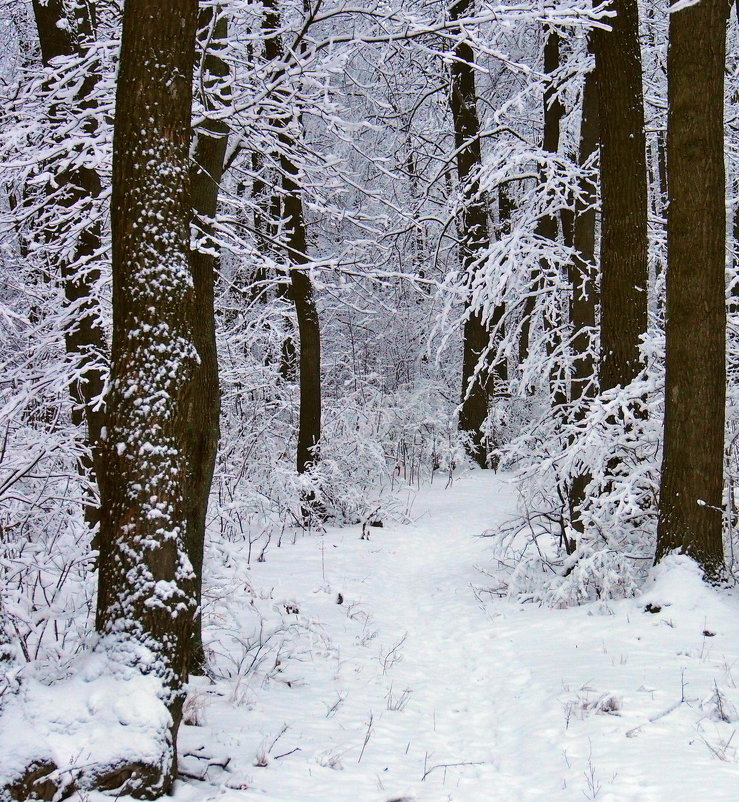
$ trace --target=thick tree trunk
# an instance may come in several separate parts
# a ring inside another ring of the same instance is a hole
[[[217,8],[209,7],[201,10],[199,24],[203,52],[205,120],[195,132],[194,161],[191,173],[191,196],[199,247],[192,249],[190,260],[195,294],[196,312],[193,318],[193,340],[200,360],[195,372],[193,387],[193,414],[190,421],[189,489],[187,495],[187,551],[196,577],[195,598],[199,610],[202,596],[202,578],[206,517],[219,440],[220,401],[214,306],[214,285],[220,259],[218,242],[212,237],[228,141],[229,130],[226,122],[208,114],[222,108],[230,91],[228,84],[229,68],[221,55],[227,44],[228,26],[227,17]],[[202,673],[205,667],[205,656],[203,651],[201,615],[199,611],[194,622],[191,653],[191,665],[193,673]]]
[[[482,164],[479,122],[474,70],[474,53],[468,42],[461,41],[455,46],[454,59],[451,65],[450,105],[454,124],[457,153],[457,172],[463,195],[461,256],[462,268],[468,282],[473,282],[476,273],[480,268],[480,261],[490,244],[490,230],[486,197],[480,190],[478,174]],[[468,300],[463,332],[462,385],[459,429],[468,435],[468,454],[483,468],[489,465],[488,453],[495,448],[495,443],[485,442],[483,427],[488,414],[490,398],[494,395],[494,377],[481,362],[490,350],[490,330],[480,312],[472,309]],[[449,15],[452,21],[463,19],[472,8],[473,0],[457,0],[451,4]],[[496,318],[503,314],[503,310],[496,310]]]
[[[188,472],[191,447],[188,421],[193,418],[193,382],[197,361],[192,322],[196,310],[189,261],[189,225],[192,218],[189,157],[193,69],[198,0],[126,0],[116,101],[111,212],[113,252],[113,330],[111,382],[104,446],[104,473],[101,477],[101,551],[97,625],[114,657],[159,675],[168,690],[164,700],[171,714],[171,750],[147,770],[139,796],[157,796],[169,789],[176,773],[176,739],[181,717],[195,604],[193,571],[186,552]]]
[[[105,372],[101,365],[102,355],[108,352],[95,288],[101,278],[98,261],[101,257],[101,223],[93,216],[77,234],[71,258],[54,255],[72,320],[65,331],[66,352],[78,366],[79,378],[70,383],[70,394],[74,403],[72,422],[81,428],[86,424],[89,455],[82,458],[80,468],[83,475],[94,482],[104,410],[101,400],[105,385]],[[33,0],[33,7],[43,64],[49,68],[54,58],[76,56],[82,59],[86,53],[94,31],[93,5],[78,6],[73,20],[69,20],[62,0],[49,0],[45,5],[39,0]],[[49,165],[54,174],[54,181],[47,186],[48,206],[41,214],[42,236],[52,252],[62,241],[66,245],[70,234],[61,219],[71,208],[97,199],[102,191],[101,179],[93,169],[82,167],[60,171]],[[95,107],[94,91],[99,77],[94,70],[85,75],[76,98],[81,108],[89,110]],[[60,129],[64,127],[60,109],[53,102],[50,109],[51,122]],[[97,506],[91,501],[86,508],[86,518],[92,528],[98,521]],[[85,134],[94,134],[91,122],[84,125]],[[89,214],[88,210],[81,208],[76,220]]]
[[[707,577],[715,581],[723,577],[722,506],[725,397],[725,240],[726,234],[723,114],[726,22],[729,7],[725,0],[704,0],[670,14],[668,59],[667,208],[668,263],[667,272],[665,421],[656,560],[675,550],[689,554],[701,564]]]
[[[614,0],[610,7],[617,15],[608,19],[612,31],[595,28],[591,35],[596,64],[595,72],[599,97],[600,176],[601,198],[600,293],[601,309],[600,330],[601,352],[599,376],[601,390],[628,385],[641,370],[640,339],[646,330],[648,301],[647,176],[642,71],[637,0]]]

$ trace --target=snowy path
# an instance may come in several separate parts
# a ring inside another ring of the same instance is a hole
[[[670,572],[651,591],[671,614],[644,614],[645,598],[571,610],[547,610],[500,601],[484,609],[472,589],[485,583],[476,566],[489,566],[489,541],[475,536],[508,518],[515,510],[515,493],[507,478],[473,471],[445,490],[442,484],[420,492],[413,506],[414,525],[373,529],[370,542],[360,541],[358,527],[332,530],[268,552],[266,563],[253,565],[248,573],[253,586],[286,627],[271,641],[282,643],[246,680],[200,688],[205,726],[183,728],[183,752],[230,759],[227,772],[212,766],[206,783],[180,783],[177,800],[312,802],[547,800],[739,800],[739,772],[731,713],[722,721],[709,697],[719,687],[727,709],[739,703],[732,670],[739,665],[738,606],[735,599],[704,588],[688,568]],[[195,773],[204,762],[185,756],[182,767]]]

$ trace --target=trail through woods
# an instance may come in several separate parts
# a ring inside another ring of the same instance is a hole
[[[184,727],[181,742],[183,780],[176,787],[179,802],[269,800],[273,802],[431,800],[734,800],[738,797],[739,644],[737,596],[704,587],[694,564],[684,558],[669,558],[649,582],[642,597],[563,610],[544,609],[481,594],[494,583],[478,569],[492,570],[491,539],[477,536],[497,528],[516,511],[516,493],[512,478],[477,470],[459,478],[446,490],[443,479],[409,500],[412,524],[372,528],[369,541],[360,540],[361,527],[336,528],[268,549],[265,562],[237,569],[241,546],[223,557],[233,570],[210,576],[209,640],[222,674],[230,666],[231,679],[193,681],[191,711],[201,725]]]

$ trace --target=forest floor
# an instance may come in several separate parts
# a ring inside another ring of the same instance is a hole
[[[516,512],[516,493],[512,477],[474,470],[444,489],[444,480],[416,493],[409,511],[413,524],[371,528],[370,540],[360,540],[361,527],[332,528],[268,550],[264,561],[209,579],[213,604],[207,636],[225,679],[193,681],[188,716],[199,725],[182,727],[180,780],[175,790],[175,802],[250,802],[332,802],[566,800],[739,800],[739,599],[735,591],[717,591],[703,585],[694,563],[675,556],[653,573],[641,597],[560,610],[499,599],[483,591],[493,583],[484,571],[495,569],[485,531],[492,532]],[[221,555],[226,566],[240,566],[239,547]]]

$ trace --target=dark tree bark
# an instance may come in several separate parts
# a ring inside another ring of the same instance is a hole
[[[310,277],[304,267],[310,264],[302,191],[298,181],[299,171],[291,156],[295,149],[295,142],[286,117],[275,117],[271,123],[277,131],[280,148],[278,158],[281,176],[282,216],[285,221],[285,248],[292,267],[290,274],[290,295],[295,305],[300,347],[298,361],[300,392],[300,406],[296,464],[298,473],[306,473],[320,460],[321,414],[322,410],[321,391],[321,342],[319,318]],[[284,53],[280,36],[280,15],[275,0],[266,0],[264,4],[265,58],[277,65],[277,73],[285,68],[279,63]],[[323,514],[311,493],[305,499],[305,512]]]
[[[739,206],[735,206],[731,221],[731,234],[733,242],[733,269],[734,271],[732,283],[728,286],[728,292],[727,313],[731,320],[739,311],[739,277],[739,243]],[[736,20],[739,22],[739,0],[733,0],[729,5],[733,5]],[[734,175],[733,184],[734,196],[736,197],[739,192],[739,176]],[[730,356],[732,352],[733,343],[728,346]],[[735,101],[739,98],[735,95]],[[730,325],[729,330],[733,327]]]
[[[546,36],[544,50],[544,72],[550,79],[545,89],[543,99],[543,119],[542,150],[555,155],[559,151],[560,129],[565,110],[556,93],[556,87],[551,81],[551,77],[559,68],[560,58],[560,38],[556,29],[548,29]],[[525,302],[519,341],[519,358],[522,362],[529,353],[530,323],[535,308],[536,300],[534,295],[529,295]],[[556,414],[567,402],[566,388],[557,369],[552,369],[549,378],[552,406]],[[559,237],[558,219],[554,213],[541,217],[537,224],[537,235],[554,243]],[[551,357],[561,340],[557,333],[562,322],[550,319],[548,315],[543,322],[549,333],[547,339],[547,355]],[[533,284],[537,289],[541,289],[546,285],[541,274],[551,271],[547,259],[542,259],[540,263],[540,274]]]
[[[591,180],[583,179],[580,188],[580,198],[576,204],[572,221],[565,224],[566,238],[571,237],[575,255],[569,269],[571,290],[569,310],[572,333],[572,370],[570,393],[572,423],[581,424],[585,415],[584,402],[594,397],[597,381],[595,360],[591,346],[596,320],[596,280],[595,257],[597,188]],[[579,150],[579,161],[583,167],[592,157],[598,147],[599,121],[599,105],[594,72],[586,74],[583,88],[582,111]],[[592,478],[586,471],[572,477],[568,494],[570,521],[574,530],[581,534],[584,530],[579,511],[585,497],[585,489]],[[574,552],[577,543],[571,541],[566,544],[568,553]]]
[[[596,296],[595,289],[595,261],[596,189],[592,181],[583,179],[579,188],[579,197],[573,210],[562,209],[561,216],[562,233],[565,244],[574,249],[575,254],[567,272],[571,289],[569,303],[569,322],[572,330],[571,347],[573,364],[568,390],[558,374],[550,375],[551,398],[554,414],[561,416],[571,401],[570,423],[583,420],[583,402],[593,395],[595,366],[591,345],[591,334],[595,325]],[[598,145],[598,101],[593,71],[586,75],[583,90],[578,163],[583,167],[592,157]],[[565,110],[554,94],[554,88],[550,85],[545,92],[543,146],[546,151],[555,153],[559,150],[560,129]],[[582,532],[579,510],[590,477],[586,472],[573,476],[566,493],[571,523],[576,532]],[[560,37],[555,30],[549,30],[543,55],[545,71],[549,76],[559,68]],[[537,230],[540,236],[556,241],[558,234],[558,221],[553,214],[540,219]],[[563,534],[564,544],[568,553],[574,553],[576,541]],[[545,321],[554,331],[557,327],[557,321]],[[550,344],[550,350],[558,344],[558,340]]]
[[[668,61],[667,179],[668,189],[667,227],[666,374],[664,438],[656,560],[677,549],[691,556],[701,564],[708,579],[718,581],[723,577],[722,503],[725,399],[725,239],[726,235],[723,113],[726,23],[729,7],[725,0],[706,0],[670,14]]]
[[[214,225],[229,136],[228,124],[216,114],[227,103],[230,90],[228,84],[229,68],[222,56],[227,45],[228,21],[219,8],[208,7],[201,10],[199,17],[199,34],[203,55],[202,59],[205,118],[195,133],[193,165],[191,171],[191,196],[199,246],[191,250],[190,261],[195,295],[196,313],[193,318],[193,340],[199,356],[193,383],[193,414],[189,421],[189,488],[187,494],[187,551],[196,577],[195,598],[199,610],[202,596],[202,578],[206,517],[219,440],[220,402],[214,304],[214,285],[220,259],[220,248],[214,237]],[[202,673],[205,667],[205,656],[203,651],[201,615],[198,611],[193,628],[191,666],[193,673]]]
[[[105,385],[105,371],[100,362],[108,350],[95,291],[100,278],[99,260],[101,256],[101,223],[88,209],[80,208],[75,220],[87,215],[91,217],[75,236],[71,258],[55,253],[61,241],[67,243],[70,233],[61,219],[69,209],[97,199],[103,188],[97,171],[82,166],[64,170],[54,170],[54,165],[48,165],[54,173],[54,182],[48,184],[45,190],[47,208],[41,212],[42,237],[53,254],[54,266],[58,269],[71,319],[64,334],[66,351],[78,366],[79,378],[70,383],[70,394],[74,403],[72,422],[81,428],[86,425],[90,454],[81,458],[81,473],[94,482],[104,410],[101,400]],[[87,3],[77,6],[73,21],[68,17],[62,0],[49,0],[45,5],[39,0],[33,0],[33,7],[43,64],[49,68],[55,58],[75,56],[82,60],[87,53],[94,30],[94,6]],[[95,107],[94,91],[99,79],[97,71],[87,71],[75,99],[81,109],[89,111]],[[52,123],[61,130],[63,125],[62,113],[53,102],[49,112]],[[91,503],[86,506],[86,518],[91,527],[97,523],[98,515],[96,504]],[[93,122],[85,121],[85,133],[94,134]]]
[[[655,188],[653,207],[656,215],[661,216],[665,214],[667,196],[666,173],[666,133],[663,129],[656,133],[656,140],[654,144],[654,149],[652,169],[652,182]],[[659,272],[659,263],[656,268]]]
[[[640,339],[646,330],[648,301],[647,176],[642,71],[637,0],[613,0],[610,7],[617,15],[607,18],[612,30],[594,29],[591,35],[596,64],[595,70],[599,99],[600,178],[601,204],[600,287],[601,312],[600,327],[601,352],[599,374],[601,391],[628,385],[641,370]]]
[[[263,256],[272,262],[279,261],[280,249],[278,245],[279,231],[278,222],[282,214],[281,194],[276,190],[276,183],[281,184],[278,173],[270,169],[269,164],[262,153],[254,153],[251,157],[253,174],[252,195],[254,206],[254,229],[258,248]],[[284,322],[286,330],[276,359],[274,353],[266,353],[265,364],[278,361],[280,377],[286,382],[294,383],[298,380],[297,365],[297,350],[295,346],[294,327],[291,319],[285,315]],[[290,272],[277,268],[275,297],[288,307],[294,308],[292,293]],[[267,301],[267,285],[269,274],[265,266],[259,266],[253,274],[250,295],[253,300]],[[279,162],[279,157],[274,155],[274,161]]]
[[[410,196],[416,206],[422,198],[422,192],[420,188],[420,178],[417,155],[414,151],[409,122],[406,137],[406,171],[409,182]],[[420,279],[424,279],[426,275],[427,256],[426,233],[424,224],[419,221],[414,224],[412,249],[413,259],[413,272]],[[430,285],[421,284],[419,289],[425,294],[430,293]],[[417,303],[422,303],[422,297],[419,296]]]
[[[497,351],[501,342],[505,337],[506,326],[505,315],[506,310],[504,304],[498,304],[494,309],[489,325],[490,339],[494,347],[494,353],[490,362],[491,380],[491,386],[494,396],[500,398],[508,395],[508,361],[506,357],[497,355]],[[514,214],[516,210],[516,201],[508,184],[501,184],[498,188],[498,222],[495,228],[495,236],[499,240],[511,234]]]
[[[45,3],[40,0],[33,0],[33,9],[43,64],[48,67],[52,60],[60,56],[68,56],[75,55],[77,51],[74,33],[67,15],[63,0],[49,0]]]
[[[111,206],[113,254],[113,330],[111,380],[101,478],[101,547],[97,625],[105,644],[121,661],[133,661],[143,649],[153,658],[139,667],[160,677],[168,690],[164,700],[171,714],[171,752],[139,774],[138,796],[154,798],[170,788],[176,772],[176,739],[181,717],[195,604],[193,571],[186,552],[188,517],[186,495],[189,489],[188,465],[191,449],[189,422],[193,415],[193,381],[197,360],[192,323],[196,311],[189,260],[189,227],[192,216],[189,149],[191,128],[192,84],[198,0],[129,0],[125,1],[113,149],[113,184]]]
[[[321,428],[321,351],[319,319],[310,278],[304,270],[293,269],[291,273],[292,284],[291,289],[296,311],[300,343],[299,364],[300,388],[300,409],[297,451],[297,469],[300,474],[308,471],[320,458],[319,452]],[[294,266],[307,265],[310,261],[307,255],[307,241],[301,193],[295,179],[297,171],[288,158],[282,154],[281,159],[283,173],[284,211],[287,222],[287,247]]]
[[[595,257],[596,241],[596,218],[597,188],[591,179],[583,179],[580,186],[580,199],[576,202],[571,234],[575,255],[570,268],[570,319],[573,331],[572,338],[573,364],[570,398],[576,404],[584,399],[593,397],[597,380],[595,361],[591,346],[592,332],[595,328],[597,302]],[[584,167],[598,148],[599,118],[600,109],[595,84],[595,75],[592,71],[586,76],[583,89],[582,110],[579,149],[579,163]]]
[[[468,281],[472,281],[480,266],[480,261],[490,244],[490,230],[486,198],[480,190],[478,174],[482,164],[479,121],[474,70],[474,53],[469,43],[463,40],[457,43],[451,67],[450,104],[455,132],[455,143],[457,150],[457,172],[463,195],[460,253],[463,270]],[[495,447],[495,443],[484,443],[483,426],[488,413],[490,399],[494,394],[494,378],[484,365],[478,370],[491,345],[489,328],[481,313],[472,309],[468,300],[463,332],[462,385],[459,429],[468,435],[468,454],[482,467],[488,467],[489,461],[488,453]],[[457,0],[451,4],[449,15],[452,21],[463,19],[472,8],[473,0]],[[499,317],[504,312],[501,308],[494,316]]]

